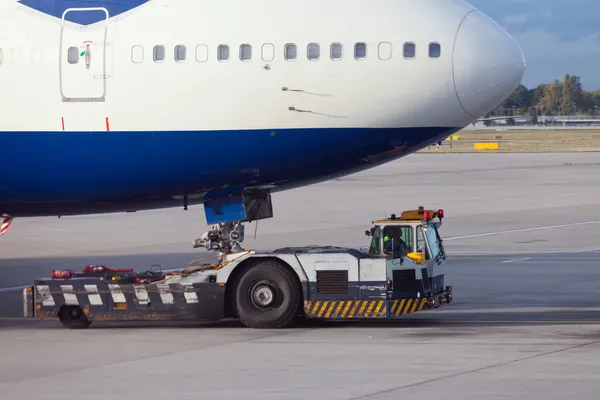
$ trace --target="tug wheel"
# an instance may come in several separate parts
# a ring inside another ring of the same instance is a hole
[[[249,267],[238,280],[235,290],[235,300],[238,317],[244,325],[251,328],[262,329],[278,329],[290,327],[296,322],[302,310],[302,290],[294,272],[277,260],[267,259]]]
[[[62,325],[67,328],[72,329],[86,329],[91,325],[91,321],[87,317],[83,311],[79,306],[65,306],[58,312],[58,317]]]

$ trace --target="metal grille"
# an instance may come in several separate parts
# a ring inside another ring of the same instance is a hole
[[[348,294],[348,270],[321,270],[317,272],[317,292],[325,294]]]
[[[402,269],[400,270],[394,270],[392,275],[393,279],[393,290],[401,292],[409,292],[414,290],[415,280],[415,270],[411,269]]]
[[[422,268],[421,270],[422,278],[422,282],[423,288],[425,292],[429,292],[431,289],[430,278],[429,280],[428,273],[428,269],[426,268]]]

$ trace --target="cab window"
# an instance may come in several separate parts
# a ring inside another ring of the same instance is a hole
[[[369,250],[369,254],[372,255],[380,255],[381,253],[381,230],[380,226],[375,226],[372,231],[371,234],[372,234],[372,238]]]
[[[413,231],[411,226],[386,226],[383,231],[384,247],[384,252],[387,254],[392,254],[393,252],[394,241],[399,241],[399,244],[403,246],[405,244],[408,249],[412,251],[413,245]]]
[[[430,250],[431,248],[432,257],[437,260],[438,256],[443,256],[442,246],[440,240],[439,235],[435,226],[433,226],[427,229],[426,234],[429,244]]]
[[[419,252],[424,252],[425,254],[425,258],[428,259],[430,258],[425,239],[425,235],[421,226],[417,226],[416,237],[416,251]]]

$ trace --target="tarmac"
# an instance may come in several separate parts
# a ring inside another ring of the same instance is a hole
[[[155,263],[166,269],[184,267],[190,260],[212,255],[191,249],[191,241],[206,229],[201,207],[111,215],[16,220],[0,241],[0,398],[69,399],[141,398],[146,399],[411,399],[512,399],[517,398],[572,399],[595,398],[600,390],[600,229],[600,159],[594,153],[560,154],[416,154],[354,176],[273,195],[275,218],[247,225],[245,247],[268,251],[283,246],[307,244],[365,246],[369,240],[363,234],[373,220],[421,205],[446,211],[441,229],[449,257],[445,280],[453,286],[454,300],[451,305],[411,315],[397,322],[312,322],[293,329],[276,331],[244,329],[236,320],[214,323],[95,323],[88,330],[69,331],[53,321],[22,321],[21,287],[57,268],[80,269],[89,264],[146,269]]]

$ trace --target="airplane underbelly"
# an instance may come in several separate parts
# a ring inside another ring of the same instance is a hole
[[[115,132],[108,134],[104,132],[24,132],[0,133],[0,143],[3,148],[12,149],[1,158],[5,168],[0,169],[0,203],[14,201],[65,201],[98,200],[200,192],[225,186],[247,186],[283,183],[290,185],[303,181],[318,180],[326,176],[364,169],[409,153],[453,132],[454,127],[435,127],[431,128],[389,128],[289,129],[229,131]]]

